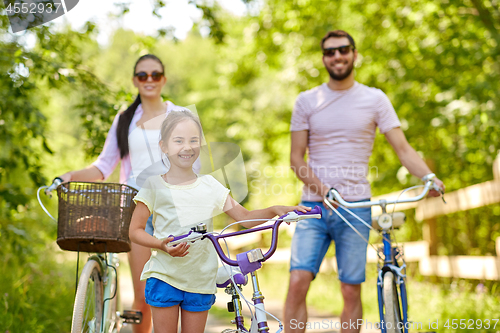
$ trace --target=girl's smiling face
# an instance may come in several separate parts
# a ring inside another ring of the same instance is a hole
[[[192,169],[192,166],[200,154],[201,135],[199,127],[192,119],[187,119],[178,123],[172,131],[170,136],[166,141],[162,140],[160,144],[162,151],[167,155],[172,167],[177,167],[183,169]]]

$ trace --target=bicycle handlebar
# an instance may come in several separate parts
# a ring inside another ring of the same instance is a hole
[[[212,242],[219,256],[223,262],[231,266],[238,266],[238,262],[227,257],[223,251],[218,241],[219,239],[226,238],[269,229],[273,229],[272,236],[272,243],[270,248],[259,261],[263,262],[270,258],[276,250],[277,246],[278,230],[282,222],[297,222],[304,219],[314,218],[321,219],[321,207],[316,206],[310,211],[305,213],[295,210],[279,217],[272,225],[263,226],[220,235],[215,235],[199,230],[203,227],[198,226],[192,229],[198,228],[199,231],[192,230],[187,234],[175,237],[168,245],[176,245],[185,242],[193,242],[207,238]]]
[[[335,188],[331,188],[327,195],[325,196],[325,200],[332,201],[336,201],[342,206],[349,208],[356,208],[376,206],[385,206],[389,204],[393,204],[415,202],[421,200],[428,194],[431,189],[433,189],[441,193],[443,193],[442,189],[437,186],[434,182],[435,175],[433,173],[432,176],[427,178],[422,193],[414,197],[410,198],[399,199],[391,200],[384,199],[377,201],[348,202],[344,200],[340,194]]]
[[[50,195],[50,193],[58,187],[63,181],[64,180],[59,177],[55,177],[51,185],[46,188],[44,192],[45,192],[46,195]]]

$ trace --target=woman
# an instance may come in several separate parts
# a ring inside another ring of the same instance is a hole
[[[128,109],[116,116],[106,139],[103,150],[96,161],[84,169],[69,172],[59,177],[65,182],[70,181],[89,181],[104,180],[109,177],[117,164],[121,161],[120,183],[125,183],[138,189],[143,182],[139,181],[148,177],[143,175],[154,172],[155,166],[161,165],[161,151],[158,146],[161,124],[166,115],[171,111],[179,108],[169,101],[163,102],[161,98],[161,91],[167,80],[164,74],[164,65],[155,55],[148,54],[139,58],[134,67],[133,83],[139,93],[135,101],[130,105]],[[144,316],[141,325],[133,325],[133,333],[150,333],[152,325],[150,307],[146,304],[144,295],[145,281],[140,281],[140,275],[145,264],[150,256],[150,249],[133,243],[129,258],[134,289],[134,300],[133,309],[141,311]],[[153,226],[149,218],[146,231],[153,234]]]

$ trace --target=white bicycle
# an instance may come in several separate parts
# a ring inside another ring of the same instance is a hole
[[[50,186],[43,186],[38,189],[37,197],[42,208],[52,219],[58,223],[58,232],[57,243],[62,250],[96,253],[88,258],[77,281],[77,287],[72,318],[71,333],[116,333],[120,331],[123,323],[140,324],[143,315],[138,311],[129,311],[118,312],[121,308],[118,284],[118,275],[119,259],[117,253],[130,251],[130,242],[128,238],[128,232],[131,216],[135,206],[132,199],[138,191],[124,184],[106,183],[70,182],[62,183],[61,178],[56,178]],[[57,189],[59,204],[59,211],[58,220],[52,217],[43,204],[39,193],[43,188],[48,196],[52,191]],[[77,277],[78,273],[78,258],[77,260]]]

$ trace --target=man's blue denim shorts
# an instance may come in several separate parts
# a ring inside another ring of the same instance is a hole
[[[193,293],[180,290],[172,286],[165,282],[155,278],[148,278],[146,282],[145,293],[146,303],[155,307],[169,307],[179,305],[184,310],[192,312],[200,312],[209,310],[215,302],[215,294],[205,294]]]
[[[298,222],[295,231],[292,242],[291,252],[290,271],[295,270],[303,270],[312,272],[315,277],[318,272],[324,257],[330,245],[331,241],[334,241],[337,263],[339,280],[344,283],[351,284],[360,284],[365,281],[365,274],[367,243],[354,231],[334,212],[324,207],[322,202],[309,202],[305,201],[300,204],[312,208],[316,205],[322,207],[322,219],[309,219]],[[369,228],[346,211],[341,206],[338,210],[367,240],[369,237]],[[349,209],[370,225],[371,225],[371,207],[363,208]]]

